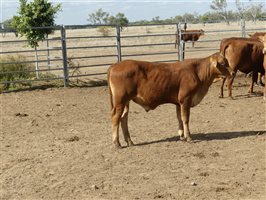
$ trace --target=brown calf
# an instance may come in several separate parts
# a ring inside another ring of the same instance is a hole
[[[181,40],[186,41],[184,42],[188,41],[192,41],[192,46],[194,49],[194,45],[195,41],[197,41],[201,35],[204,35],[204,31],[201,29],[199,30],[182,30]],[[178,34],[176,34],[175,49],[177,46],[177,44],[179,40],[179,38]]]
[[[228,64],[226,59],[219,52],[208,57],[200,59],[188,59],[182,62],[168,63],[156,63],[131,60],[126,60],[111,66],[108,70],[108,82],[110,93],[111,104],[112,110],[111,114],[112,122],[112,142],[117,147],[121,147],[119,140],[119,127],[120,121],[125,141],[126,141],[128,146],[133,145],[128,129],[128,120],[129,104],[131,100],[140,105],[147,111],[155,109],[159,105],[167,103],[171,103],[176,105],[177,118],[179,123],[179,131],[180,139],[189,141],[191,140],[189,126],[189,122],[190,108],[196,106],[203,98],[206,95],[209,88],[215,78],[222,76],[222,77],[230,75],[228,69]]]

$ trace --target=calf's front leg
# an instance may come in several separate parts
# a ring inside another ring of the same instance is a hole
[[[187,142],[191,141],[192,140],[190,135],[189,124],[190,108],[190,103],[187,101],[186,101],[182,104],[181,105],[181,118],[183,123],[184,131],[184,137]]]
[[[178,122],[178,135],[180,136],[180,140],[184,140],[184,132],[183,123],[181,117],[181,112],[180,105],[176,105],[176,111]]]

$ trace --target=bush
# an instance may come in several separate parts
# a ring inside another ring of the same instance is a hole
[[[16,55],[18,56],[9,56],[1,57],[0,60],[0,82],[11,81],[32,79],[36,75],[32,72],[28,72],[34,70],[34,67],[31,65],[27,63],[20,63],[26,61],[26,57],[24,56]],[[25,83],[3,83],[1,84],[0,85],[0,91],[1,89],[6,90],[8,90],[11,86],[14,87],[19,84],[25,85]],[[13,63],[11,64],[3,64],[5,63]]]
[[[109,36],[110,32],[110,29],[109,28],[105,26],[102,26],[98,28],[98,31],[104,36]]]

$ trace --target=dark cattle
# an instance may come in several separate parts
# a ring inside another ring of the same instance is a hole
[[[231,70],[235,72],[233,76],[227,78],[228,83],[227,88],[228,86],[228,96],[232,98],[232,85],[235,75],[238,70],[242,72],[247,74],[252,72],[252,81],[248,92],[253,93],[253,87],[255,82],[257,82],[258,77],[258,73],[264,74],[265,71],[263,67],[263,56],[262,52],[263,46],[261,42],[257,39],[247,38],[228,38],[222,40],[220,44],[220,51],[227,59]],[[221,86],[221,90],[220,97],[223,97],[223,87],[226,79],[224,78]]]
[[[199,36],[204,35],[204,31],[201,29],[199,30],[182,30],[181,40],[186,41],[184,42],[188,41],[192,41],[192,46],[194,49],[194,45],[195,41],[196,41],[201,37]],[[175,47],[176,49],[177,43],[179,41],[179,37],[177,33],[176,35]]]
[[[108,82],[110,93],[112,112],[112,138],[113,144],[117,147],[121,147],[119,140],[119,127],[120,121],[125,141],[126,141],[128,146],[133,145],[128,129],[128,120],[129,104],[131,100],[140,105],[147,111],[155,109],[159,105],[167,103],[171,103],[176,105],[176,109],[179,126],[178,132],[180,136],[180,139],[189,141],[191,140],[189,127],[189,122],[190,108],[199,104],[202,99],[206,95],[209,88],[215,78],[222,76],[222,77],[230,75],[228,69],[228,64],[226,59],[219,52],[208,57],[200,59],[188,59],[182,62],[168,63],[156,63],[131,60],[126,60],[111,66],[108,70]]]

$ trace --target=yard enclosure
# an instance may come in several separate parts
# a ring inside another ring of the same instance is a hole
[[[265,200],[266,160],[265,154],[266,130],[265,105],[262,98],[262,88],[254,87],[255,94],[247,94],[249,80],[240,73],[234,81],[234,101],[228,98],[218,99],[220,83],[214,83],[201,103],[191,110],[190,127],[194,143],[186,143],[178,140],[177,133],[178,124],[174,105],[163,105],[148,113],[142,108],[134,103],[130,104],[129,129],[135,146],[118,150],[112,149],[110,109],[108,90],[107,86],[95,87],[53,88],[44,90],[20,91],[0,94],[0,143],[0,158],[1,162],[0,175],[0,199],[87,199],[100,200],[119,199],[123,200],[178,199],[198,200],[209,199],[252,199]],[[105,80],[107,67],[118,60],[117,49],[116,28],[111,28],[108,37],[102,37],[96,27],[83,29],[66,29],[66,44],[69,61],[69,76],[71,81],[96,79]],[[121,32],[121,51],[122,59],[130,58],[151,61],[177,60],[177,51],[174,47],[176,25],[128,27]],[[239,25],[236,21],[229,26],[222,23],[188,25],[188,29],[205,29],[205,34],[191,49],[191,44],[187,42],[185,58],[206,56],[217,51],[221,38],[243,35]],[[48,37],[49,49],[46,41],[40,44],[39,50],[40,62],[40,73],[50,73],[59,79],[63,79],[62,39],[60,30],[55,30],[54,34]],[[34,50],[24,47],[26,41],[22,37],[18,43],[13,33],[7,33],[2,41],[2,56],[12,53],[26,56],[28,62],[34,63]],[[265,30],[265,22],[246,22],[246,34]],[[149,54],[158,52],[176,52],[167,54],[132,56],[128,54]],[[166,45],[145,46],[143,44],[170,43]],[[164,33],[168,36],[152,36]],[[142,46],[124,47],[129,45],[140,45]]]
[[[190,128],[195,143],[179,142],[177,130],[178,126],[174,105],[162,105],[155,110],[147,113],[143,108],[132,102],[129,115],[129,130],[136,146],[116,150],[112,149],[110,108],[108,90],[107,86],[80,88],[57,88],[0,94],[1,110],[1,122],[0,127],[1,139],[0,158],[1,162],[0,175],[0,199],[4,200],[15,199],[67,199],[102,200],[119,199],[123,200],[178,199],[202,200],[207,199],[223,200],[240,199],[265,200],[266,160],[265,156],[266,146],[265,107],[261,95],[246,95],[249,83],[245,77],[238,76],[235,81],[235,100],[218,98],[219,88],[219,83],[214,83],[203,101],[197,106],[191,109]],[[260,90],[255,86],[255,93]],[[121,141],[124,147],[125,142]]]
[[[98,26],[100,27],[90,26],[77,26],[55,27],[54,33],[49,36],[46,41],[41,42],[38,51],[39,64],[31,72],[36,73],[53,75],[46,77],[38,78],[33,78],[29,80],[16,80],[13,82],[28,82],[59,79],[65,80],[65,85],[68,84],[68,80],[73,81],[83,80],[83,81],[99,79],[104,81],[107,68],[112,64],[122,59],[133,59],[157,62],[172,62],[180,59],[179,52],[175,47],[175,40],[177,28],[177,24],[160,25],[129,26],[122,29],[118,27]],[[224,23],[187,24],[187,30],[194,29],[203,29],[206,34],[197,41],[193,49],[190,42],[186,42],[185,47],[185,58],[200,57],[207,56],[218,51],[220,40],[229,37],[235,37],[248,36],[247,34],[259,31],[266,31],[264,21],[259,21],[255,23],[251,22],[245,22],[245,27],[242,22],[232,22],[229,26]],[[1,57],[8,55],[20,55],[26,57],[26,63],[34,65],[35,61],[35,54],[34,50],[27,47],[25,38],[16,38],[14,33],[6,33],[2,38],[1,44],[2,48]],[[2,80],[0,84],[5,84],[12,81],[6,80]],[[16,73],[18,72],[0,72],[1,74]],[[8,65],[10,63],[3,63]]]

